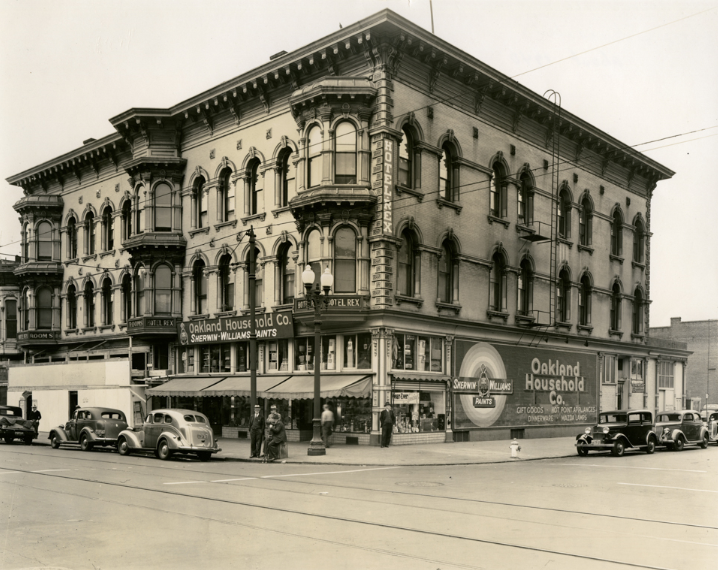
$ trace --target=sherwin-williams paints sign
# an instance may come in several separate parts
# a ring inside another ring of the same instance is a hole
[[[555,426],[594,423],[597,416],[597,374],[596,355],[537,348],[496,345],[481,342],[457,341],[456,352],[458,376],[452,380],[455,419],[454,428]]]
[[[178,333],[182,345],[229,343],[249,340],[251,321],[249,317],[227,317],[219,319],[203,319],[183,322],[178,325]],[[294,334],[293,321],[291,312],[267,313],[255,318],[257,340],[287,338],[292,338]]]

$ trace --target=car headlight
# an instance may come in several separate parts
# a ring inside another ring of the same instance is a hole
[[[584,432],[586,435],[587,433],[587,435],[591,433],[591,428],[586,428]]]
[[[604,427],[603,429],[603,433],[606,434],[608,434],[610,430],[609,429],[608,427]]]

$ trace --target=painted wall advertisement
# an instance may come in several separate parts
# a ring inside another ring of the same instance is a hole
[[[578,425],[597,422],[597,364],[595,355],[522,346],[507,346],[478,342],[457,340],[456,353],[458,376],[452,379],[452,388],[455,411],[454,429],[470,428]]]

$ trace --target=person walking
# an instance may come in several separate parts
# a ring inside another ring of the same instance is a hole
[[[385,404],[385,409],[381,412],[379,420],[382,432],[381,439],[381,448],[389,447],[391,439],[394,424],[396,423],[396,418],[391,406],[391,403],[387,401]]]
[[[325,448],[330,448],[330,439],[333,431],[334,421],[334,415],[330,408],[328,404],[323,405],[324,410],[322,413],[321,417],[322,439],[324,443]]]
[[[269,423],[269,433],[272,435],[267,446],[267,462],[272,462],[279,458],[280,454],[280,448],[282,444],[286,443],[287,439],[284,425],[281,420],[281,416],[277,413],[270,416]]]
[[[37,407],[37,404],[33,404],[31,410],[28,414],[28,420],[32,421],[36,434],[39,433],[39,424],[42,417],[40,412]]]
[[[254,413],[251,418],[249,426],[250,436],[250,458],[257,458],[260,456],[265,427],[265,420],[260,411],[261,410],[260,405],[254,405]]]

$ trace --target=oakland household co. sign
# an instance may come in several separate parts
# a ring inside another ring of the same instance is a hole
[[[178,326],[178,336],[182,345],[229,343],[249,340],[251,321],[248,317],[228,317],[217,319],[203,319],[181,322]],[[294,337],[293,321],[291,312],[267,313],[255,318],[257,340],[288,338]]]

